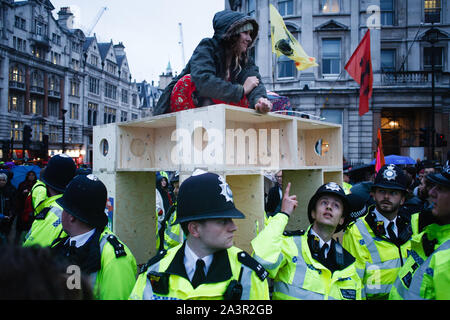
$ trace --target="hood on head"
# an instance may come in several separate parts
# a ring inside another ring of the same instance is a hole
[[[253,44],[258,34],[259,27],[255,19],[251,17],[240,12],[233,11],[229,10],[224,10],[216,13],[213,19],[214,37],[221,41],[228,39],[236,33],[234,31],[246,24],[250,22],[253,26],[253,30],[251,31],[252,43],[250,46]]]

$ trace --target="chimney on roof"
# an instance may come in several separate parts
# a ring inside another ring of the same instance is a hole
[[[113,46],[113,47],[116,54],[116,55],[121,56],[121,55],[125,55],[125,50],[124,52],[125,47],[122,42],[118,42],[120,43]]]
[[[73,21],[74,16],[70,9],[70,7],[61,7],[59,12],[57,13],[58,15],[58,24],[62,27],[68,29],[73,29],[74,22]]]

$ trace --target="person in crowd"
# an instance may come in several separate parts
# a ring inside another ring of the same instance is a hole
[[[65,154],[59,154],[52,157],[49,161],[42,177],[43,182],[45,183],[47,192],[49,197],[38,206],[35,211],[35,218],[23,245],[26,246],[39,245],[43,247],[50,246],[54,240],[60,236],[65,234],[62,228],[61,221],[62,208],[58,204],[56,200],[62,196],[68,183],[72,180],[75,175],[76,167],[75,163],[72,158]]]
[[[411,216],[399,210],[405,201],[406,187],[406,181],[403,171],[395,165],[390,164],[382,167],[377,173],[371,193],[376,205],[370,206],[366,215],[356,220],[345,232],[343,238],[343,247],[347,250],[356,258],[358,271],[363,283],[367,299],[387,299],[393,283],[399,270],[406,260],[411,245],[410,240],[412,235]]]
[[[249,55],[249,50],[254,43],[258,34],[259,27],[255,19],[243,13],[229,10],[225,10],[216,13],[213,19],[214,34],[213,38],[205,38],[198,44],[184,70],[166,87],[155,108],[154,114],[159,114],[179,111],[213,104],[224,103],[254,109],[265,114],[271,110],[272,105],[268,98],[257,67]]]
[[[0,300],[92,300],[93,296],[91,286],[87,277],[80,273],[78,273],[66,263],[52,254],[49,248],[42,248],[37,246],[26,248],[14,245],[3,245],[0,251],[0,294]]]
[[[24,180],[19,184],[16,196],[16,217],[17,215],[16,223],[16,242],[20,242],[19,241],[23,232],[27,233],[31,227],[33,220],[33,210],[31,198],[31,191],[33,187],[37,181],[37,177],[34,171],[31,170],[27,172]]]
[[[177,220],[186,236],[186,240],[181,244],[168,250],[162,250],[147,262],[139,276],[130,298],[135,300],[146,299],[153,300],[166,299],[251,300],[269,299],[267,273],[262,266],[244,251],[233,246],[233,236],[237,228],[233,220],[246,218],[235,206],[231,189],[222,176],[212,173],[197,171],[180,185],[177,203]]]
[[[432,205],[431,214],[434,218],[434,222],[425,226],[422,232],[414,236],[411,242],[411,253],[403,267],[399,272],[396,280],[390,292],[389,298],[395,300],[399,299],[418,300],[450,300],[450,253],[450,166],[448,161],[440,174],[428,174],[426,178],[434,184],[429,193]]]
[[[275,173],[274,177],[276,181],[274,186],[269,190],[267,200],[265,207],[266,215],[269,217],[276,213],[280,211],[281,207],[282,199],[282,170],[279,170],[279,171]]]
[[[72,264],[80,267],[81,271],[90,276],[94,284],[94,298],[104,300],[113,300],[128,299],[135,282],[137,271],[136,261],[133,255],[126,245],[113,233],[106,227],[108,220],[105,210],[107,195],[106,185],[93,174],[76,176],[68,185],[62,197],[55,200],[63,209],[61,217],[63,229],[67,235],[56,239],[51,246],[56,255],[66,259]]]
[[[279,300],[290,299],[312,300],[335,299],[349,300],[364,299],[364,294],[362,284],[357,272],[355,258],[333,239],[337,227],[344,224],[345,217],[349,214],[350,205],[342,187],[336,183],[330,182],[319,187],[308,203],[308,217],[311,224],[306,230],[292,231],[284,231],[290,217],[298,204],[296,195],[290,195],[290,182],[286,187],[282,202],[281,211],[270,217],[266,226],[251,243],[254,250],[254,258],[266,268],[274,282],[273,299]]]
[[[15,201],[16,192],[15,188],[10,184],[8,184],[8,177],[6,173],[0,173],[0,243],[4,243],[8,241],[8,237],[10,233],[12,224],[14,220],[15,216]]]

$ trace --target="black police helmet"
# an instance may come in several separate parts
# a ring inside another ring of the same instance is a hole
[[[195,173],[181,184],[177,200],[177,219],[173,224],[197,220],[221,218],[227,218],[242,219],[246,216],[234,206],[232,191],[223,177],[213,173],[203,172],[200,173]]]
[[[91,226],[101,228],[106,227],[108,220],[105,210],[107,198],[107,190],[104,184],[95,175],[91,174],[89,175],[78,175],[69,183],[62,197],[56,200],[56,201],[66,212],[85,223]]]
[[[377,173],[372,189],[373,191],[376,187],[388,189],[392,189],[406,191],[407,187],[407,182],[406,177],[402,169],[397,166],[393,164],[384,165]]]
[[[47,185],[53,189],[59,192],[63,193],[65,190],[68,183],[72,180],[75,175],[76,169],[75,163],[71,157],[65,154],[59,154],[52,157],[49,161],[47,165],[41,180]]]
[[[441,185],[445,187],[450,188],[450,164],[448,160],[446,164],[443,168],[440,173],[434,174],[428,174],[426,177],[427,180],[429,180],[434,183]]]
[[[308,218],[311,224],[315,221],[312,217],[312,210],[315,210],[316,203],[319,198],[324,195],[329,194],[334,195],[338,197],[342,200],[344,207],[343,213],[345,217],[349,210],[349,205],[348,200],[344,191],[341,186],[334,182],[330,182],[325,184],[318,188],[316,192],[310,200],[308,204]]]

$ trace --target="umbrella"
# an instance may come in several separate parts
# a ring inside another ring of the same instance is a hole
[[[18,188],[18,185],[25,180],[26,175],[29,171],[33,171],[35,172],[38,179],[39,179],[39,176],[41,168],[39,166],[35,165],[29,165],[25,166],[19,165],[21,166],[16,166],[11,169],[11,170],[14,174],[12,181],[11,179],[11,184],[16,188]]]
[[[413,159],[407,156],[391,155],[387,155],[389,156],[385,156],[385,164],[407,165],[412,165],[416,164],[416,161]],[[375,164],[376,160],[375,158],[371,163],[371,164]]]

